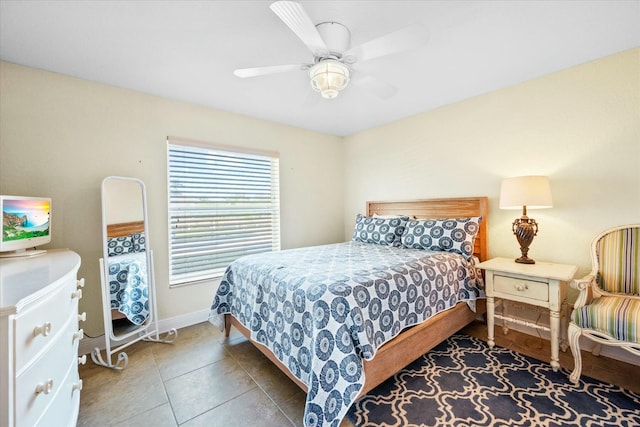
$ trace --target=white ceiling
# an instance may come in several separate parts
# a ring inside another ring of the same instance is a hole
[[[335,135],[344,136],[635,47],[640,46],[640,1],[300,1],[314,22],[337,21],[351,29],[353,46],[415,23],[425,24],[431,34],[428,43],[419,49],[355,64],[354,69],[394,84],[399,90],[391,99],[381,100],[352,84],[335,99],[327,101],[311,90],[306,73],[301,70],[243,80],[231,74],[235,68],[311,62],[311,54],[303,44],[269,8],[270,1],[28,1],[0,0],[0,59],[7,61],[112,85]]]

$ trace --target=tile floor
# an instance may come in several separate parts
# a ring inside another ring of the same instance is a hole
[[[79,371],[85,385],[82,391],[78,426],[100,427],[105,426],[165,427],[186,426],[229,427],[259,425],[263,427],[275,427],[302,426],[305,394],[238,332],[233,330],[228,340],[212,325],[206,322],[179,330],[179,337],[174,344],[139,342],[128,348],[129,364],[124,371],[115,371],[95,365],[90,359]],[[640,392],[640,367],[602,357],[594,357],[589,353],[584,353],[583,374]],[[550,353],[548,341],[513,331],[504,336],[496,327],[496,344],[547,361]],[[476,322],[463,329],[464,333],[486,339],[486,324]],[[571,352],[559,354],[562,368],[572,369],[573,364]],[[340,427],[351,427],[350,422],[344,421]]]

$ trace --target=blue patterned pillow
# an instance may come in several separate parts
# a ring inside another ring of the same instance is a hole
[[[107,247],[108,252],[108,256],[116,256],[132,252],[133,246],[133,242],[130,236],[124,236],[118,237],[108,238]]]
[[[446,219],[420,220],[409,221],[401,238],[402,245],[408,248],[423,249],[434,251],[442,251],[458,253],[464,256],[468,259],[473,255],[475,238],[477,234],[482,217],[470,217],[468,218]]]
[[[401,238],[405,230],[405,226],[409,218],[405,216],[401,216],[392,218],[372,217],[367,217],[358,213],[356,218],[356,222],[353,233],[352,240],[365,243],[371,243],[385,245],[401,246]]]
[[[133,245],[131,253],[132,252],[136,252],[134,253],[143,252],[146,250],[146,241],[145,234],[143,233],[133,233],[131,236]]]

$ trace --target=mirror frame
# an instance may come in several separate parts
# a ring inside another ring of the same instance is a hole
[[[144,182],[136,178],[116,176],[108,176],[102,182],[101,190],[102,202],[102,235],[103,257],[100,261],[102,279],[103,313],[104,317],[105,333],[113,341],[122,341],[139,334],[154,324],[156,318],[155,287],[152,251],[149,237],[147,205],[146,196],[146,188]],[[145,256],[147,271],[148,305],[149,315],[141,325],[135,325],[125,333],[116,335],[113,324],[110,293],[109,270],[108,232],[107,215],[109,211],[109,207],[107,202],[108,196],[108,184],[114,181],[123,181],[138,185],[140,190],[142,207],[142,212],[143,230],[145,238]]]
[[[161,338],[158,328],[153,257],[149,236],[146,191],[146,187],[141,180],[134,178],[114,176],[108,176],[102,182],[101,192],[102,200],[102,214],[103,258],[99,259],[105,335],[105,357],[103,358],[101,349],[97,347],[90,353],[94,364],[116,370],[124,370],[128,364],[128,355],[122,349],[138,341],[143,340],[158,343],[172,343],[177,337],[179,332],[174,328],[169,329]],[[145,238],[145,257],[147,269],[147,280],[149,315],[141,325],[137,325],[122,335],[115,335],[113,326],[109,274],[108,228],[107,213],[107,184],[112,180],[128,181],[138,184],[141,191],[143,222],[143,230]],[[112,342],[123,342],[112,349]],[[114,364],[113,355],[117,353],[117,358]]]

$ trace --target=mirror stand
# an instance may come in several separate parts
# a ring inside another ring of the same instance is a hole
[[[156,321],[157,317],[155,299],[152,300],[155,296],[150,292],[150,305],[152,310],[148,319],[144,324],[147,325],[142,329],[137,329],[127,334],[119,336],[115,334],[113,326],[112,311],[108,295],[110,288],[109,283],[105,283],[104,274],[101,274],[101,279],[103,291],[103,302],[104,312],[105,331],[109,331],[109,333],[105,333],[105,357],[103,358],[100,348],[95,347],[91,354],[92,361],[98,365],[117,370],[122,370],[126,368],[128,364],[128,355],[123,350],[127,347],[141,340],[159,343],[171,343],[177,338],[178,334],[177,330],[173,328],[162,334],[159,332]],[[101,271],[104,271],[104,258],[99,259]],[[119,342],[123,343],[112,348],[112,345]],[[115,364],[112,360],[117,353]],[[149,251],[150,255],[152,259],[152,251]],[[152,267],[149,271],[153,271]],[[105,288],[108,292],[104,292]]]
[[[177,337],[178,333],[175,327],[161,335],[158,328],[153,261],[153,255],[149,242],[146,195],[144,183],[140,180],[133,178],[111,176],[104,179],[102,185],[103,257],[99,259],[105,332],[105,358],[97,346],[91,353],[92,361],[98,365],[117,370],[123,370],[128,364],[128,356],[123,350],[127,347],[141,340],[159,343],[172,343]],[[112,357],[117,354],[115,364]],[[125,327],[119,327],[121,321]]]

